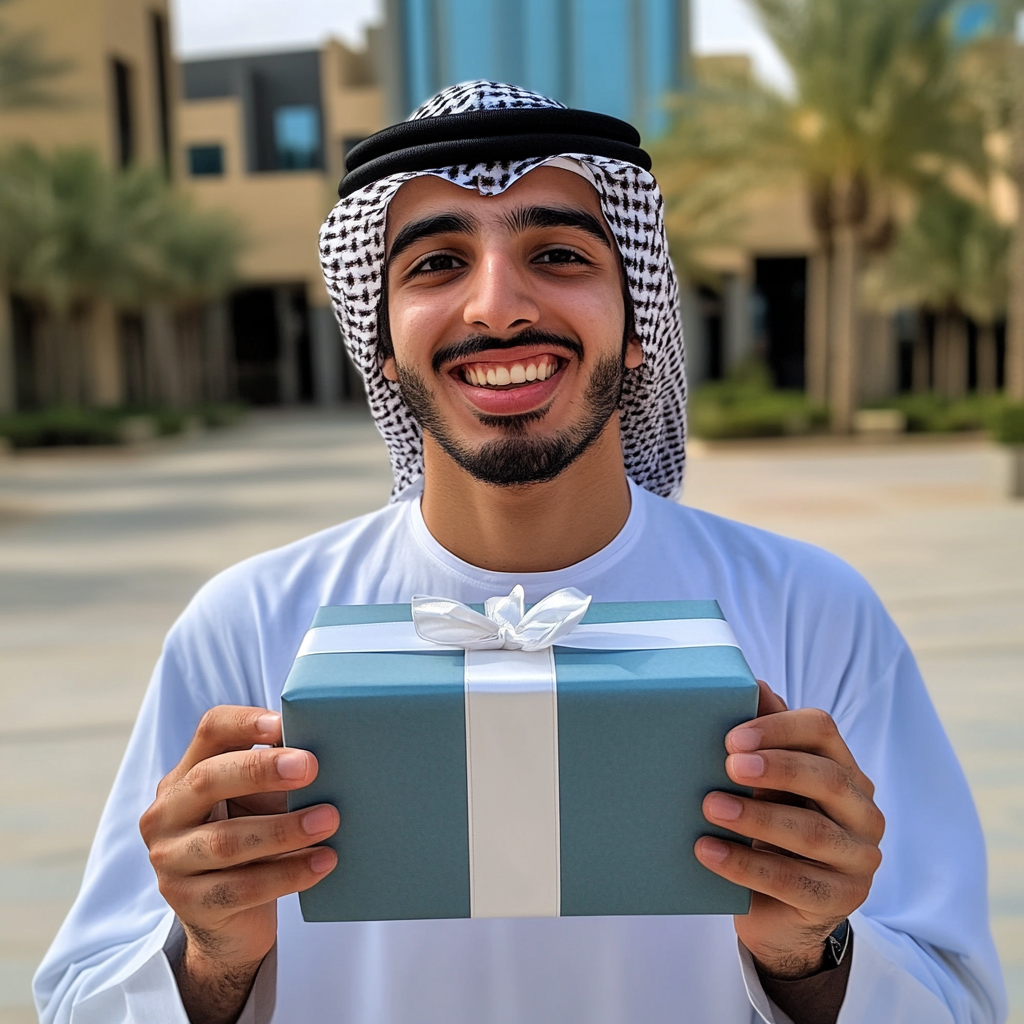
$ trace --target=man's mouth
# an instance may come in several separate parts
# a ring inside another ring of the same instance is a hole
[[[545,354],[539,356],[506,362],[492,361],[466,363],[457,367],[457,374],[465,383],[477,388],[513,388],[532,383],[544,381],[553,376],[559,370],[559,358],[553,355]]]

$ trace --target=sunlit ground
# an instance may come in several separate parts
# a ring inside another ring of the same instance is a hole
[[[51,453],[0,460],[0,694],[5,712],[0,733],[0,1024],[31,1022],[29,979],[77,889],[93,831],[164,633],[196,588],[211,574],[241,558],[377,507],[385,501],[391,484],[382,444],[366,418],[284,414],[257,415],[243,428],[138,451]],[[1024,504],[1003,498],[1003,453],[982,441],[924,441],[873,446],[770,442],[693,450],[686,499],[697,506],[823,545],[848,559],[872,581],[908,637],[973,785],[989,841],[994,922],[1019,1023],[1024,1021],[1024,757],[1020,723],[1024,713]]]

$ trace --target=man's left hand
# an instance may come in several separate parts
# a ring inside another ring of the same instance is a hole
[[[754,788],[753,799],[720,792],[708,793],[702,812],[711,823],[753,839],[753,848],[704,836],[694,845],[697,858],[709,870],[753,891],[750,913],[734,918],[737,936],[766,973],[777,978],[801,978],[822,969],[826,939],[833,930],[865,901],[882,856],[879,847],[885,820],[873,800],[874,786],[856,763],[831,717],[817,708],[793,711],[761,681],[757,719],[734,728],[726,737],[726,772],[736,784]]]

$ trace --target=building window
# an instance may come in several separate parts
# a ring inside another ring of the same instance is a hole
[[[276,154],[276,165],[278,170],[298,170],[315,168],[319,165],[320,133],[319,113],[315,106],[281,106],[274,111],[274,135]]]
[[[224,174],[224,159],[223,146],[216,144],[207,144],[205,145],[196,145],[188,147],[188,161],[189,171],[192,176],[220,176]]]
[[[163,14],[151,11],[151,30],[154,59],[157,112],[158,147],[166,175],[171,176],[171,130],[168,70],[169,61],[167,24]]]
[[[114,94],[114,101],[116,154],[119,167],[126,167],[133,161],[135,154],[135,137],[132,71],[128,64],[118,59],[112,59],[111,63]]]

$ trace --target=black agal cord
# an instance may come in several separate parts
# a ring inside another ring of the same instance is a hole
[[[353,147],[346,160],[346,173],[338,188],[341,199],[376,180],[398,173],[572,153],[601,156],[628,162],[650,171],[652,158],[640,147],[640,134],[627,122],[596,112],[559,108],[495,108],[405,121],[376,133]]]

